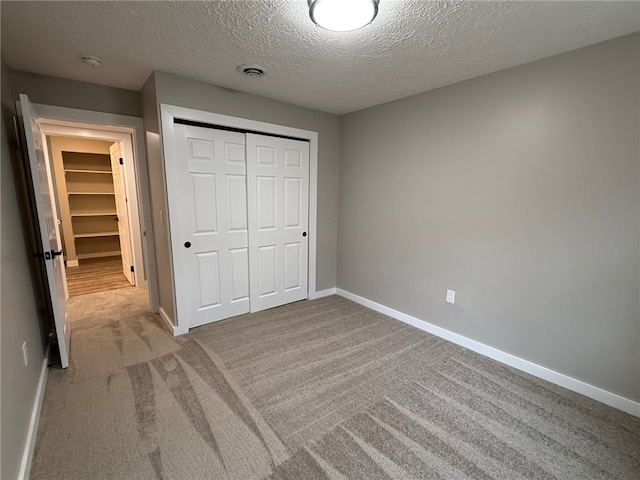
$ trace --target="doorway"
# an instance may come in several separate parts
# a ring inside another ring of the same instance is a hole
[[[120,215],[116,207],[117,201],[116,183],[119,172],[112,170],[110,152],[112,148],[120,149],[118,143],[105,140],[53,135],[46,135],[46,147],[51,168],[55,201],[61,233],[68,293],[70,297],[114,289],[135,286],[135,281],[122,266],[122,259],[126,257],[129,264],[130,256],[122,253],[132,251],[131,245],[136,239],[130,237],[119,233]],[[128,217],[124,215],[124,221],[128,221]]]
[[[134,163],[131,135],[124,132],[113,132],[94,126],[90,129],[84,125],[68,123],[60,125],[53,121],[40,121],[47,160],[50,167],[58,221],[61,231],[68,297],[130,287],[146,287],[137,185],[134,168],[127,169],[125,165]]]

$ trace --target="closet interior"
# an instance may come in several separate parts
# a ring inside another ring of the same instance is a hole
[[[123,273],[122,262],[122,252],[116,194],[110,149],[114,142],[79,138],[48,136],[51,161],[53,167],[57,209],[59,215],[68,287],[70,296],[88,293],[105,289],[105,284],[120,288],[131,285]]]

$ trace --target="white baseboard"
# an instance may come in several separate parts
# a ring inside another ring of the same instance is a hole
[[[486,345],[385,306],[344,290],[337,288],[335,293],[359,304],[447,340],[505,364],[555,384],[581,394],[605,404],[640,418],[640,403],[636,402],[613,393],[521,358]]]
[[[175,326],[162,307],[159,307],[158,312],[160,316],[174,336],[182,335],[188,333],[188,328],[184,328],[177,326]]]
[[[331,289],[327,289],[310,293],[309,298],[309,300],[312,300],[332,295],[336,294],[336,288],[329,288]]]
[[[43,403],[46,384],[48,373],[48,364],[49,350],[47,349],[42,365],[41,371],[35,398],[22,457],[18,479],[21,480],[28,480],[30,472],[36,440],[41,410]]]

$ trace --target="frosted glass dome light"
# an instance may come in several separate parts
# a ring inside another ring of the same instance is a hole
[[[322,28],[329,30],[342,32],[355,30],[364,27],[373,21],[377,14],[379,0],[309,0],[309,13],[312,21]]]

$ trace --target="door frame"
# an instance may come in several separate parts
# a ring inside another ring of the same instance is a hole
[[[39,123],[44,137],[53,136],[60,136],[70,138],[80,138],[88,140],[107,141],[118,143],[123,147],[121,152],[125,162],[124,168],[126,195],[130,200],[127,204],[130,238],[133,265],[134,269],[135,286],[139,287],[146,286],[147,282],[144,277],[138,274],[143,271],[143,264],[142,241],[138,195],[136,186],[135,169],[133,165],[134,160],[131,134],[122,132],[116,132],[94,128],[85,128],[60,125],[44,120]],[[45,156],[51,167],[52,163],[48,149],[45,152]]]
[[[128,192],[135,190],[137,198],[137,207],[136,212],[139,244],[137,248],[141,251],[135,256],[136,286],[142,286],[145,281],[147,285],[151,312],[157,313],[159,308],[157,276],[151,207],[143,122],[142,118],[138,117],[39,104],[34,104],[40,116],[41,123],[47,126],[47,136],[49,131],[59,131],[52,127],[72,127],[86,130],[87,135],[74,135],[62,134],[62,136],[77,136],[88,138],[102,139],[117,141],[125,141],[125,149],[132,157],[132,161],[125,163],[127,179],[133,178],[133,182],[128,183]],[[97,132],[103,132],[103,138],[96,135]],[[126,143],[127,136],[130,144],[128,149]],[[129,223],[134,223],[132,218]],[[144,273],[144,277],[138,273]]]
[[[309,141],[309,227],[308,278],[307,299],[313,299],[319,297],[316,289],[317,239],[317,190],[318,136],[317,132],[210,112],[166,104],[160,104],[162,151],[165,174],[168,170],[167,165],[168,157],[176,158],[176,147],[174,125],[174,120],[179,119],[260,133],[296,138]],[[171,220],[167,214],[166,225],[169,241],[171,277],[174,305],[177,305],[175,278],[173,262],[173,246],[180,244],[179,239],[174,239],[171,234]],[[188,332],[188,325],[186,321],[181,324],[177,309],[174,320],[174,332],[180,334]],[[167,195],[166,182],[165,177],[165,190],[166,208],[170,200]]]

